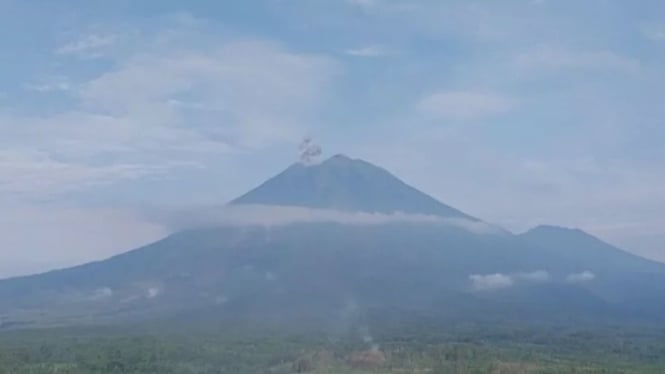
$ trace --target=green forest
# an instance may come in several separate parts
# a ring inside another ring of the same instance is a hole
[[[472,326],[443,329],[426,328],[397,331],[374,331],[365,327],[339,334],[329,332],[289,334],[274,330],[255,330],[216,326],[215,328],[181,331],[171,328],[152,330],[121,328],[91,328],[6,331],[0,333],[0,374],[93,373],[233,373],[460,373],[665,373],[665,331],[645,328],[621,328],[583,329],[548,327],[502,327]]]

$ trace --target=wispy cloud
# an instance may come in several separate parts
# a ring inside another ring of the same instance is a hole
[[[422,99],[417,106],[421,113],[431,118],[447,120],[476,120],[488,118],[508,113],[515,109],[518,105],[518,101],[511,97],[493,93],[470,91],[444,91],[433,94]]]
[[[369,8],[377,6],[379,4],[379,0],[346,0],[348,4],[365,8]]]
[[[33,91],[41,93],[60,92],[64,92],[72,90],[73,86],[67,77],[61,76],[55,76],[53,77],[48,77],[25,85],[25,89],[29,91]]]
[[[566,278],[566,282],[571,283],[585,283],[593,280],[597,277],[596,276],[593,272],[587,270],[580,273],[569,274]]]
[[[498,273],[494,274],[482,275],[470,275],[469,278],[472,284],[472,288],[477,291],[489,291],[507,288],[514,286],[514,280],[510,276]]]
[[[90,300],[96,301],[100,301],[107,300],[111,298],[112,298],[114,293],[112,289],[108,287],[102,287],[104,288],[99,288],[93,291],[91,295],[89,297]]]
[[[446,202],[517,230],[542,222],[601,229],[602,237],[630,249],[639,244],[660,260],[664,259],[655,236],[644,236],[644,231],[662,232],[662,212],[665,206],[662,141],[663,108],[658,99],[663,86],[662,23],[656,16],[663,4],[605,2],[601,8],[589,3],[544,1],[484,2],[423,0],[346,0],[340,4],[320,1],[308,7],[280,7],[279,17],[269,11],[270,25],[285,27],[284,33],[271,33],[263,16],[232,19],[234,12],[214,12],[202,20],[187,14],[169,15],[157,8],[128,17],[111,15],[87,3],[77,4],[84,25],[60,11],[46,19],[38,5],[22,5],[26,22],[44,22],[43,27],[25,28],[22,19],[7,23],[9,33],[21,33],[33,43],[10,45],[17,59],[3,70],[0,121],[4,194],[16,199],[15,192],[23,188],[34,196],[112,183],[168,173],[176,181],[206,186],[221,178],[223,168],[235,177],[222,187],[200,187],[204,194],[228,197],[273,171],[295,146],[284,140],[295,134],[294,143],[313,130],[324,144],[372,160],[395,171]],[[509,96],[508,105],[479,105],[477,110],[423,105],[424,111],[413,110],[424,94],[439,90]],[[372,46],[388,46],[398,52],[409,49],[398,58],[373,58],[371,73],[360,57],[339,59],[317,55],[308,40],[334,33],[333,47],[341,56],[347,48],[362,55],[377,54]],[[181,168],[165,169],[166,160],[211,168],[209,176],[178,175]],[[501,121],[501,127],[433,126],[427,118],[443,121]],[[52,32],[64,27],[69,38],[54,46]],[[70,77],[70,82],[49,81],[50,76]],[[194,60],[199,60],[204,74],[197,75]],[[557,76],[575,72],[575,79]],[[630,227],[615,228],[623,222],[631,222]],[[530,159],[541,167],[526,167]],[[8,10],[0,18],[16,16]],[[326,22],[299,22],[318,18]],[[254,44],[243,52],[238,46]],[[239,157],[245,167],[238,171]],[[283,38],[276,43],[264,39]]]
[[[364,47],[346,50],[345,53],[352,56],[361,57],[380,57],[387,56],[393,54],[393,51],[383,46],[379,45],[370,45]]]
[[[518,283],[544,283],[552,280],[550,273],[544,270],[538,270],[531,272],[521,272],[509,274],[498,273],[490,274],[478,274],[470,275],[469,278],[473,290],[478,291],[490,291],[508,288],[513,286]]]
[[[123,183],[138,185],[162,177],[219,165],[221,157],[298,141],[309,127],[338,70],[337,64],[331,58],[289,50],[279,43],[263,40],[205,38],[201,24],[179,17],[175,28],[165,19],[166,25],[156,30],[132,33],[132,40],[112,34],[94,33],[72,41],[55,49],[56,68],[69,62],[62,56],[74,56],[88,60],[102,56],[110,62],[86,61],[85,74],[69,70],[58,70],[43,78],[30,80],[22,86],[25,95],[49,93],[49,100],[67,93],[67,100],[45,110],[0,110],[0,209],[4,212],[0,237],[0,257],[13,266],[2,266],[0,277],[44,270],[95,260],[159,239],[164,233],[163,227],[118,209],[84,208],[58,205],[54,203],[85,205],[78,196],[91,191],[106,191],[100,187]],[[33,265],[33,258],[40,258],[42,262]]]
[[[229,43],[211,47],[206,51],[179,50],[173,48],[148,55],[142,54],[122,63],[118,69],[106,73],[82,86],[81,97],[86,108],[142,122],[140,126],[145,127],[146,123],[161,123],[161,130],[185,128],[194,129],[208,139],[232,145],[251,146],[297,138],[303,134],[305,116],[324,94],[324,88],[334,73],[334,63],[326,58],[288,52],[279,46],[271,43],[256,41]],[[189,102],[195,105],[172,106],[174,102]]]
[[[648,39],[658,42],[665,41],[665,24],[650,23],[648,24],[643,24],[640,28],[640,30],[644,36]]]
[[[191,167],[191,165],[168,161],[158,165],[142,164],[129,164],[117,163],[106,165],[91,165],[80,162],[65,162],[56,160],[47,154],[24,149],[8,150],[0,152],[0,192],[17,197],[33,199],[51,198],[64,193],[84,190],[91,187],[113,183],[124,180],[136,179],[164,173],[178,167]]]
[[[637,71],[640,67],[640,62],[635,58],[624,56],[608,50],[573,50],[559,47],[547,46],[543,46],[521,53],[516,58],[516,62],[519,67],[527,68],[560,69],[610,69],[621,70],[631,72]]]
[[[73,55],[84,58],[97,58],[103,56],[105,50],[115,44],[118,36],[109,34],[96,34],[92,33],[84,36],[78,39],[69,42],[59,47],[55,51],[55,53],[61,55]]]
[[[172,211],[156,210],[151,212],[149,219],[159,222],[175,231],[194,228],[225,226],[246,226],[250,225],[271,226],[279,226],[297,223],[335,223],[353,225],[378,225],[394,223],[416,223],[440,225],[458,228],[479,235],[504,235],[504,231],[487,223],[455,218],[448,218],[430,215],[410,214],[398,212],[391,214],[340,211],[289,206],[247,205],[199,208]]]
[[[65,91],[74,102],[69,108],[42,116],[24,114],[0,115],[1,144],[5,148],[0,154],[0,190],[8,193],[50,196],[75,188],[79,190],[102,184],[171,172],[175,169],[206,167],[210,156],[246,149],[257,149],[299,139],[309,126],[309,118],[326,94],[327,87],[337,70],[335,62],[325,57],[291,52],[277,44],[265,41],[215,42],[203,49],[189,47],[182,37],[174,37],[173,42],[143,50],[139,49],[117,58],[113,67],[73,86],[66,78],[55,78],[28,85],[27,89],[40,92]],[[94,36],[61,49],[59,53],[76,53],[104,47],[116,39]],[[142,43],[150,44],[154,37],[144,34]]]

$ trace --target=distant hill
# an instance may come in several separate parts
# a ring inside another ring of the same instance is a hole
[[[539,226],[521,235],[520,238],[537,250],[556,255],[575,266],[575,272],[579,274],[587,271],[595,278],[586,283],[585,287],[593,290],[606,299],[622,305],[633,315],[653,314],[657,315],[665,312],[665,282],[664,264],[643,258],[625,251],[607,243],[579,229],[572,229],[553,226]]]
[[[296,164],[229,204],[236,209],[245,206],[299,207],[326,211],[407,217],[413,215],[435,218],[426,220],[344,221],[306,220],[277,224],[228,224],[180,231],[156,243],[98,262],[42,274],[0,281],[0,326],[116,323],[159,318],[197,319],[206,318],[237,322],[241,321],[338,327],[370,318],[395,318],[410,322],[418,318],[461,321],[494,320],[631,321],[659,323],[665,309],[665,266],[627,253],[581,231],[543,226],[518,236],[503,230],[476,230],[486,224],[419,191],[375,165],[343,156],[336,156],[312,167]],[[265,214],[281,214],[279,208]]]
[[[539,249],[575,261],[578,270],[583,271],[592,268],[602,275],[610,275],[614,272],[662,272],[663,264],[643,258],[620,249],[605,242],[579,229],[572,229],[554,226],[541,225],[520,235],[521,239]]]

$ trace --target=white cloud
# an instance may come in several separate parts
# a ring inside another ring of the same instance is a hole
[[[507,288],[514,286],[514,280],[509,276],[504,274],[496,273],[497,274],[479,275],[470,275],[469,278],[472,284],[472,288],[477,291],[489,291]]]
[[[457,59],[447,54],[428,55],[425,62],[439,69],[423,71],[433,82],[453,80],[455,87],[511,87],[511,92],[529,99],[530,108],[520,107],[521,119],[512,123],[498,142],[464,133],[452,134],[444,146],[441,141],[407,143],[410,133],[422,133],[422,137],[435,139],[437,134],[425,127],[418,127],[420,117],[408,118],[400,129],[381,124],[381,133],[400,132],[396,143],[387,145],[383,133],[377,144],[352,144],[358,140],[345,140],[344,147],[356,147],[361,152],[374,146],[382,147],[387,154],[410,152],[422,154],[398,160],[392,156],[377,159],[384,165],[401,172],[418,186],[430,190],[445,201],[489,220],[520,229],[542,221],[587,228],[608,227],[619,222],[635,223],[619,233],[612,227],[604,231],[602,238],[615,239],[631,250],[636,242],[631,233],[639,233],[644,224],[661,220],[665,195],[657,188],[663,184],[657,131],[660,107],[650,110],[646,104],[662,86],[656,54],[650,52],[644,62],[652,74],[632,83],[633,89],[608,77],[600,85],[582,76],[563,85],[549,81],[535,82],[532,76],[539,64],[523,69],[512,60],[508,69],[501,63],[506,51],[543,41],[556,44],[555,52],[541,52],[541,58],[551,53],[556,64],[578,69],[584,66],[613,66],[610,71],[634,65],[635,61],[611,58],[603,63],[602,48],[611,49],[615,55],[640,52],[633,48],[622,52],[637,30],[653,40],[660,40],[662,32],[657,23],[639,30],[634,29],[643,20],[617,20],[618,3],[599,8],[560,4],[563,9],[575,10],[575,17],[562,16],[568,12],[543,12],[544,7],[528,6],[528,0],[511,5],[470,2],[348,0],[360,6],[373,8],[373,19],[361,15],[356,21],[369,23],[350,30],[348,19],[340,19],[338,32],[374,30],[390,41],[409,40],[450,40],[468,47],[470,52]],[[213,139],[185,124],[195,124],[206,117],[220,118],[221,111],[195,95],[176,95],[166,100],[168,105],[144,105],[145,110],[122,115],[95,112],[88,108],[72,108],[71,112],[48,117],[0,119],[0,149],[27,148],[45,153],[52,162],[84,167],[98,179],[112,181],[105,171],[93,170],[100,165],[88,160],[97,157],[125,165],[139,165],[149,171],[160,159],[199,160],[188,152],[226,152],[230,148],[217,137]],[[168,46],[174,48],[173,55],[201,52],[205,55],[229,43],[209,34],[210,38],[194,38],[192,45],[178,41],[161,45],[143,36],[134,42],[137,48],[113,63],[113,72],[126,69],[142,55],[148,60],[168,55]],[[589,123],[605,123],[603,119],[589,119],[579,115],[590,111],[585,103],[576,108],[570,104],[582,96],[596,97],[607,117],[618,121],[617,111],[633,106],[636,113],[621,125],[626,132],[625,143],[613,143],[608,153],[601,150],[608,138],[602,134],[590,137],[585,131]],[[409,96],[410,77],[421,83],[429,78],[412,72],[423,65],[418,54],[402,66],[412,74],[389,76],[393,83]],[[579,154],[608,162],[592,173],[577,169]],[[533,157],[535,151],[546,166],[538,174],[521,167],[522,161]],[[55,173],[50,172],[45,178],[33,177],[26,188],[39,192],[38,181],[49,180]],[[387,119],[377,112],[377,123],[367,123],[367,129],[383,121],[391,122],[401,114],[394,110]],[[570,150],[547,159],[550,148],[559,147],[563,144]],[[574,61],[580,45],[594,46],[582,54],[582,63]],[[519,134],[535,136],[528,143],[518,142]],[[61,59],[43,66],[61,66],[70,59]],[[457,149],[452,143],[463,142],[466,137],[474,140]],[[117,39],[106,48],[116,49],[124,40]],[[633,157],[638,160],[620,165],[615,161]],[[651,240],[650,250],[656,255],[658,241]],[[170,34],[173,28],[167,27],[158,34]],[[651,158],[656,166],[645,165],[643,161]],[[17,179],[29,180],[14,169]],[[277,46],[288,54],[303,55]],[[7,182],[15,179],[3,172]],[[556,50],[563,50],[563,56],[556,57]],[[621,33],[627,40],[613,38]],[[585,22],[592,15],[597,22]],[[305,123],[298,113],[296,122]],[[561,95],[552,95],[554,90],[561,90]],[[418,170],[438,170],[432,174]],[[78,182],[66,182],[73,188]],[[217,157],[225,163],[226,155]],[[4,94],[8,100],[13,93]]]
[[[381,57],[386,56],[392,54],[392,51],[385,47],[378,45],[370,45],[364,47],[346,50],[345,53],[352,56],[361,57]]]
[[[501,229],[483,222],[479,222],[458,218],[449,218],[419,214],[410,214],[398,212],[390,214],[355,212],[348,212],[332,210],[316,209],[292,206],[242,205],[236,205],[213,208],[206,208],[172,211],[158,211],[152,212],[151,219],[161,223],[175,231],[200,227],[221,226],[242,226],[249,225],[278,226],[299,223],[326,222],[355,225],[375,225],[405,222],[435,224],[450,226],[462,229],[480,235],[504,234]]]
[[[645,24],[640,27],[642,33],[646,38],[656,42],[665,41],[665,25],[661,24]]]
[[[430,95],[421,100],[418,105],[418,109],[424,114],[433,118],[447,120],[477,120],[496,116],[508,113],[517,107],[518,103],[514,98],[497,94],[469,91],[445,91]]]
[[[82,163],[61,162],[53,159],[46,154],[26,149],[8,150],[0,152],[0,192],[7,194],[29,198],[49,198],[67,192],[83,190],[90,187],[112,183],[122,180],[135,179],[163,173],[183,165],[176,163],[166,162],[159,165],[141,164],[126,164],[118,163],[107,165],[86,165]]]
[[[85,108],[143,122],[140,126],[160,125],[161,130],[172,128],[194,128],[208,139],[215,139],[222,143],[246,146],[255,146],[299,138],[303,132],[305,115],[318,104],[335,70],[334,63],[326,58],[288,52],[274,43],[258,42],[233,42],[209,48],[205,51],[170,50],[152,54],[135,56],[122,64],[119,68],[106,73],[82,87],[81,94]]]
[[[570,274],[566,277],[566,282],[571,283],[583,283],[591,281],[595,279],[596,275],[592,272],[587,270],[580,273],[576,273]]]
[[[469,278],[472,284],[472,288],[477,291],[489,291],[511,287],[519,282],[526,283],[543,283],[551,281],[551,275],[546,270],[538,270],[531,272],[522,272],[507,274],[498,273],[481,275],[481,274],[470,275]]]
[[[519,67],[528,68],[575,69],[611,69],[632,72],[639,70],[640,66],[639,60],[629,57],[623,56],[611,51],[605,50],[579,50],[575,51],[564,48],[548,46],[542,46],[520,54],[516,58],[516,63]]]
[[[160,288],[156,287],[151,287],[147,289],[146,297],[149,299],[153,299],[160,295],[162,292],[162,290]]]
[[[65,77],[60,76],[56,77],[48,77],[44,79],[31,83],[25,85],[25,89],[29,91],[33,91],[41,93],[58,92],[64,92],[69,91],[73,89],[73,87],[69,80]]]
[[[114,63],[98,66],[107,69],[74,84],[58,75],[26,85],[26,89],[40,92],[68,90],[67,106],[34,114],[19,110],[0,110],[0,205],[3,215],[0,237],[0,277],[25,274],[92,261],[133,248],[159,238],[166,233],[162,227],[121,209],[86,208],[36,204],[35,201],[57,201],[100,186],[174,173],[184,168],[203,168],[226,161],[220,155],[258,150],[299,140],[309,127],[319,105],[325,98],[329,84],[338,70],[336,63],[329,58],[289,51],[280,45],[267,41],[204,39],[199,24],[178,20],[178,26],[152,35],[135,33],[131,39],[99,34],[93,34],[58,48],[56,54],[86,57],[106,56]]]
[[[56,199],[67,193],[83,191],[124,181],[129,181],[156,177],[183,169],[202,168],[202,166],[191,162],[169,161],[135,163],[131,162],[113,162],[104,164],[88,163],[84,160],[78,161],[66,161],[57,160],[47,153],[23,148],[0,151],[0,194],[23,201],[46,200]]]
[[[185,229],[216,226],[241,226],[248,225],[279,226],[302,222],[328,222],[355,225],[375,225],[395,223],[416,223],[449,226],[466,230],[480,235],[503,234],[501,230],[484,223],[422,215],[415,215],[399,213],[391,214],[354,213],[291,207],[265,206],[245,206],[157,211],[141,213],[131,209],[113,208],[75,208],[53,203],[49,204],[24,203],[0,200],[0,209],[3,213],[0,219],[0,278],[22,275],[71,266],[104,258],[130,250],[160,239],[173,232]],[[3,192],[0,196],[12,196]],[[36,186],[40,181],[34,180]]]
[[[103,287],[95,290],[90,297],[91,300],[105,300],[111,298],[114,294],[112,289],[107,287]]]
[[[385,27],[381,30],[389,35],[420,37],[457,37],[489,40],[514,39],[522,32],[528,29],[533,29],[533,19],[525,20],[515,14],[527,15],[523,8],[529,8],[525,6],[520,7],[504,6],[498,3],[484,2],[425,0],[421,1],[405,0],[346,0],[351,4],[374,16],[369,22]]]
[[[235,150],[256,149],[300,139],[309,126],[309,120],[326,93],[327,85],[337,70],[334,62],[326,58],[304,54],[292,53],[273,43],[260,41],[220,42],[203,49],[191,48],[175,41],[167,46],[137,50],[118,60],[112,69],[74,87],[64,83],[30,87],[36,90],[68,89],[77,103],[68,109],[48,115],[0,115],[0,130],[3,134],[0,144],[0,190],[13,193],[51,196],[56,193],[124,180],[170,172],[176,168],[205,167],[209,156],[223,154]],[[147,36],[141,43],[150,44],[152,39]],[[95,160],[101,159],[109,160],[103,164]]]
[[[92,33],[84,36],[76,40],[71,41],[59,47],[55,51],[55,53],[61,55],[73,55],[86,58],[97,58],[103,56],[103,51],[115,44],[117,40],[117,35],[99,34]]]
[[[364,8],[369,8],[374,7],[378,5],[378,0],[347,0],[347,2],[353,5],[358,6]]]

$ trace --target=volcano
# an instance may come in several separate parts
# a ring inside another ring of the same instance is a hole
[[[355,320],[379,319],[395,321],[436,320],[592,320],[625,321],[630,317],[659,322],[665,308],[665,264],[642,259],[581,231],[544,225],[519,236],[497,228],[415,189],[382,168],[365,161],[338,155],[316,165],[295,164],[227,205],[235,211],[250,208],[278,218],[303,208],[307,214],[269,224],[227,221],[179,231],[155,243],[101,261],[51,272],[0,281],[0,326],[28,326],[120,323],[170,318],[326,326],[339,326]]]

